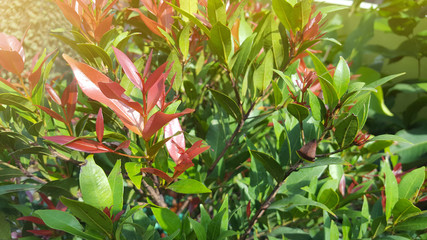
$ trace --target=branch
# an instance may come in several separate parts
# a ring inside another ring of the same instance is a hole
[[[161,207],[167,207],[167,205],[164,200],[163,196],[160,194],[150,185],[142,179],[142,183],[147,190],[150,194],[153,199],[153,202],[157,205]]]
[[[272,202],[277,194],[280,188],[281,187],[292,172],[296,171],[303,161],[299,160],[298,162],[291,166],[291,167],[285,174],[282,181],[278,182],[273,190],[252,218],[246,230],[243,235],[238,239],[241,240],[245,240],[250,233],[252,229],[259,219],[261,217],[262,217],[265,212],[270,206]]]
[[[46,184],[47,182],[47,181],[38,177],[31,173],[26,169],[25,168],[22,164],[19,158],[16,157],[12,155],[13,159],[14,159],[16,164],[19,168],[20,171],[26,176],[42,184]],[[11,166],[16,169],[17,168],[13,166],[0,160],[0,163],[9,167],[10,166]]]

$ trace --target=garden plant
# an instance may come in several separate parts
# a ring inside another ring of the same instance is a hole
[[[427,191],[426,176],[427,150],[427,117],[423,112],[427,99],[427,82],[422,68],[427,52],[427,30],[417,27],[426,24],[427,0],[385,0],[368,10],[360,9],[362,1],[355,1],[351,7],[301,0],[242,1],[228,0],[39,0],[51,5],[69,24],[48,30],[59,46],[46,46],[30,56],[26,50],[31,41],[26,33],[35,27],[29,24],[23,35],[0,31],[0,239],[193,239],[206,240],[241,239],[427,239]],[[405,73],[387,73],[382,71],[385,65],[401,63],[408,59],[415,60],[416,77],[405,77]],[[370,41],[378,30],[404,40],[393,48]],[[343,17],[360,18],[356,28],[347,34],[343,34]]]

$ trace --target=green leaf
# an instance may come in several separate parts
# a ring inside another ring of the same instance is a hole
[[[198,7],[198,1],[196,0],[181,0],[179,3],[181,9],[186,12],[193,15],[195,13],[197,13]],[[187,19],[188,18],[184,17],[184,21],[187,21]]]
[[[263,92],[267,87],[269,85],[273,78],[273,63],[274,65],[272,52],[271,50],[266,53],[266,54],[263,61],[259,67],[255,70],[253,75],[254,83],[255,88]]]
[[[311,52],[307,50],[306,53],[308,53],[310,56],[313,62],[316,72],[319,77],[323,77],[325,79],[330,83],[334,82],[333,81],[333,79],[329,72],[329,71],[324,65],[317,57],[316,55]]]
[[[164,229],[168,234],[172,234],[180,229],[181,225],[181,222],[179,218],[175,213],[170,210],[166,208],[163,208],[151,207],[151,209],[157,221],[163,230]]]
[[[339,197],[335,190],[329,188],[322,191],[321,192],[317,197],[317,201],[320,203],[324,204],[326,206],[331,209],[335,208],[338,205],[339,201]]]
[[[385,77],[370,83],[371,84],[366,85],[366,87],[373,88],[375,88],[379,86],[383,85],[393,79],[401,76],[405,74],[406,73],[398,73],[400,74],[396,74],[388,76]]]
[[[89,226],[103,234],[110,237],[112,233],[113,229],[113,224],[111,220],[104,212],[97,208],[91,205],[81,202],[69,199],[64,197],[60,197],[61,202],[66,206],[67,206],[73,215],[78,218]]]
[[[238,78],[245,68],[246,68],[248,59],[250,54],[254,38],[255,38],[255,34],[254,34],[250,36],[242,43],[242,44],[239,49],[234,55],[233,58],[235,57],[235,60],[232,66],[232,71],[234,78]]]
[[[361,130],[365,124],[366,120],[367,120],[370,103],[370,100],[371,94],[364,94],[366,95],[362,96],[362,99],[359,99],[355,105],[351,108],[349,112],[354,114],[357,117],[358,121],[358,129]]]
[[[342,149],[348,146],[352,143],[356,136],[358,132],[358,119],[354,114],[350,114],[344,119],[335,126],[336,128],[334,135],[341,149]]]
[[[403,138],[399,136],[390,134],[381,134],[383,135],[379,135],[374,137],[369,141],[391,141],[404,143],[408,143],[412,144],[411,142],[406,139]]]
[[[202,224],[190,218],[190,222],[198,240],[206,240],[207,238],[206,230]]]
[[[3,104],[16,108],[16,109],[28,112],[34,112],[36,109],[34,105],[26,98],[18,95],[7,93],[1,93],[0,96],[0,104]]]
[[[174,8],[177,12],[181,13],[184,17],[186,17],[192,22],[198,26],[209,38],[210,36],[210,31],[203,23],[190,13],[189,13],[186,11],[171,3],[166,1],[165,3],[166,3]]]
[[[319,158],[314,161],[316,162],[305,164],[300,168],[311,168],[319,166],[334,165],[343,165],[348,164],[344,159],[340,158],[329,157],[327,158]]]
[[[179,48],[183,56],[183,59],[187,59],[189,51],[189,42],[190,34],[191,24],[187,24],[182,30],[179,36]],[[189,2],[191,1],[187,0],[185,1]],[[196,5],[197,7],[197,2]]]
[[[58,210],[35,210],[35,215],[39,216],[45,223],[49,227],[54,229],[61,230],[74,235],[81,237],[85,239],[94,239],[98,240],[103,239],[102,237],[94,236],[87,233],[83,232],[83,227],[75,217],[69,213]]]
[[[274,158],[267,154],[262,152],[254,151],[256,150],[251,150],[250,152],[253,157],[257,160],[261,162],[264,167],[271,175],[274,179],[278,182],[282,181],[283,175],[284,177],[283,171],[281,167],[277,161]]]
[[[294,206],[308,206],[306,205],[318,207],[326,211],[331,214],[331,215],[336,216],[327,206],[323,204],[304,197],[300,195],[294,195],[294,196],[283,199],[277,201],[272,203],[269,209],[275,209],[281,211],[285,211],[286,209],[289,205]]]
[[[39,189],[42,185],[24,184],[10,184],[8,185],[0,185],[0,195],[16,192],[22,191],[35,190]]]
[[[348,88],[350,81],[350,70],[344,58],[340,57],[340,60],[336,68],[333,78],[333,83],[334,87],[337,92],[338,98],[341,98],[346,92]]]
[[[311,110],[312,115],[315,120],[320,121],[323,119],[326,113],[326,109],[324,104],[322,100],[318,97],[311,91],[308,91],[309,95],[309,103]]]
[[[182,179],[169,185],[168,188],[169,189],[178,193],[187,194],[189,194],[210,193],[212,191],[211,190],[207,188],[204,184],[196,180],[190,179]]]
[[[11,155],[20,156],[24,154],[36,154],[47,155],[47,156],[51,155],[51,152],[47,149],[43,147],[35,146],[32,147],[22,148],[15,151],[9,154]]]
[[[393,221],[395,224],[405,220],[406,219],[412,216],[417,215],[421,212],[421,210],[413,205],[409,200],[405,199],[399,199],[401,200],[397,201],[392,211],[393,219]]]
[[[385,179],[384,186],[385,184],[386,205],[385,211],[386,215],[386,219],[387,221],[390,217],[394,206],[398,200],[399,196],[398,187],[397,181],[395,176],[391,170],[389,165],[388,162],[384,162],[383,166],[384,168],[385,175]]]
[[[427,229],[427,214],[426,212],[422,212],[424,213],[410,218],[409,218],[404,221],[399,223],[395,226],[395,230],[413,231],[416,230],[423,230]]]
[[[130,179],[137,189],[141,188],[142,176],[141,172],[142,164],[142,163],[131,162],[127,162],[126,164],[125,162],[125,168],[128,175]]]
[[[405,174],[399,185],[398,190],[399,188],[399,198],[402,199],[407,199],[409,200],[416,196],[421,188],[425,179],[425,167],[421,167],[412,171],[409,173]]]
[[[123,206],[123,198],[124,188],[123,177],[121,171],[121,160],[117,160],[115,165],[111,171],[108,177],[109,184],[111,188],[113,197],[113,201],[112,212],[114,214],[116,214],[122,210]]]
[[[274,100],[274,104],[276,108],[282,103],[283,97],[283,96],[279,87],[276,82],[272,81],[273,91]]]
[[[280,21],[287,30],[291,30],[295,33],[295,27],[296,23],[295,22],[296,20],[293,7],[288,1],[284,0],[272,0],[272,5],[273,9]]]
[[[242,113],[241,113],[238,105],[235,101],[225,94],[221,92],[211,89],[210,90],[211,92],[218,103],[226,110],[228,114],[234,118],[238,122],[240,122],[242,118]]]
[[[80,186],[84,202],[100,209],[104,209],[106,207],[111,207],[113,204],[113,198],[111,188],[109,184],[107,176],[105,174],[103,169],[97,165],[93,159],[93,155],[90,155],[87,159],[87,163],[81,169],[79,179]]]
[[[331,83],[326,79],[320,76],[319,77],[318,79],[322,89],[325,101],[325,102],[328,106],[330,110],[331,109],[335,108],[338,103],[338,96],[336,91]]]
[[[107,66],[109,70],[112,70],[113,69],[112,65],[112,61],[108,54],[100,47],[95,45],[91,43],[80,43],[76,44],[78,48],[84,50],[84,52],[88,53],[87,57],[93,61],[95,61],[96,58],[100,58],[105,65]]]
[[[309,112],[308,108],[299,104],[293,103],[289,103],[287,107],[288,112],[293,116],[300,122],[301,122],[309,116]]]
[[[25,176],[19,169],[7,168],[3,169],[0,169],[0,181],[6,180],[12,178]]]
[[[225,6],[221,0],[208,0],[207,3],[208,1],[207,7],[209,24],[210,23],[213,27],[216,23],[220,22],[221,24],[226,25],[226,20],[227,16],[226,14],[226,10]]]
[[[211,49],[224,63],[228,64],[228,58],[232,48],[231,32],[229,28],[220,22],[217,22],[212,28],[210,34],[211,32],[211,35],[208,41],[208,43]]]

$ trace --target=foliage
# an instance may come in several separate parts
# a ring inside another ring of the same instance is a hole
[[[425,128],[421,125],[420,106],[425,100],[426,88],[421,79],[395,84],[399,74],[385,76],[358,61],[365,53],[381,47],[365,48],[369,34],[358,40],[353,36],[373,27],[374,20],[362,20],[367,27],[358,29],[340,43],[334,39],[334,23],[326,17],[343,8],[336,6],[314,5],[311,0],[275,0],[267,4],[252,1],[192,0],[181,1],[55,0],[58,9],[73,26],[69,29],[56,30],[51,34],[78,53],[78,58],[61,53],[70,68],[61,78],[53,78],[50,73],[60,53],[55,51],[34,56],[30,67],[24,45],[25,36],[20,40],[6,33],[0,33],[0,65],[5,77],[0,77],[0,167],[1,235],[33,240],[35,236],[54,239],[310,239],[422,239],[427,233],[425,154],[427,150]],[[423,33],[413,33],[414,26],[424,17],[420,12],[426,7],[423,1],[405,5],[405,1],[385,1],[371,14],[386,19],[393,33],[409,38],[403,47],[411,49],[412,41],[423,49]],[[391,93],[404,91],[420,93],[404,113],[405,118],[393,117],[386,104],[390,100],[399,101]],[[388,116],[388,121],[400,126],[397,132],[375,129],[377,120]],[[391,62],[400,60],[408,51],[381,51]],[[425,54],[418,48],[415,58],[420,62]],[[326,50],[329,54],[321,58],[320,53]]]

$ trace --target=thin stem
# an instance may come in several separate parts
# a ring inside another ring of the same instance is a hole
[[[153,202],[157,205],[161,207],[167,207],[167,205],[164,200],[163,196],[157,192],[154,188],[142,179],[142,183],[147,190],[150,194],[153,199]]]
[[[13,160],[14,159],[16,164],[19,168],[22,173],[28,177],[31,178],[36,181],[42,184],[46,184],[48,182],[36,176],[25,169],[20,160],[18,157],[13,156]]]
[[[21,83],[22,88],[23,88],[26,95],[28,99],[30,99],[30,95],[27,90],[27,88],[25,86],[23,79],[21,75],[19,75],[20,85]]]
[[[254,226],[257,222],[263,215],[270,206],[272,202],[277,194],[280,188],[281,187],[292,172],[296,171],[303,161],[299,160],[298,162],[291,166],[291,167],[285,174],[282,181],[278,182],[271,193],[270,194],[252,218],[247,228],[244,233],[239,239],[240,240],[244,240],[247,238]]]

